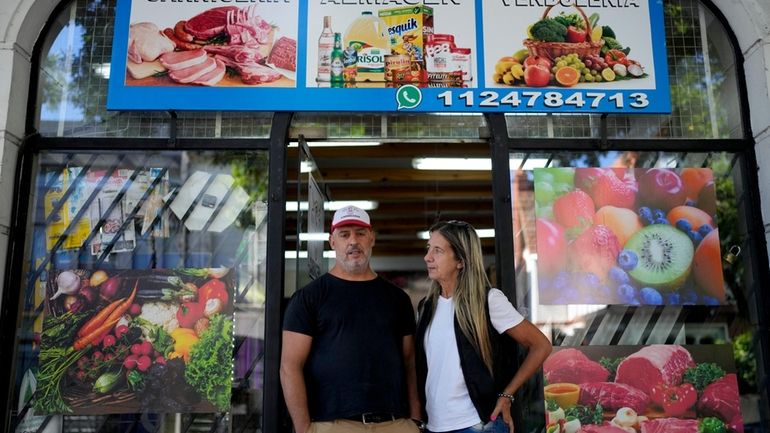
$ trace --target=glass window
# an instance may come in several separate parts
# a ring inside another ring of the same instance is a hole
[[[759,321],[749,254],[749,237],[740,154],[725,153],[607,152],[510,153],[511,161],[527,160],[529,167],[511,163],[514,230],[514,248],[518,307],[551,339],[556,350],[544,367],[545,400],[553,400],[550,412],[583,406],[594,411],[596,402],[603,405],[604,415],[629,406],[646,416],[663,413],[684,420],[715,416],[728,425],[742,419],[727,419],[726,412],[712,411],[702,397],[722,385],[731,393],[726,404],[741,415],[746,428],[760,425],[755,338]],[[643,390],[653,401],[580,397],[580,404],[547,388],[559,382],[582,386],[581,396],[615,392],[634,393],[620,385]],[[673,402],[655,402],[656,394],[670,385],[668,393],[683,391],[689,382],[697,389],[701,404],[692,399],[686,408],[672,409]],[[543,423],[542,400],[534,401],[528,409],[530,422]],[[673,357],[680,357],[676,380],[661,376],[662,369],[670,369]],[[653,367],[633,360],[630,355],[646,360],[657,357]],[[653,392],[652,386],[665,383]]]
[[[736,78],[734,49],[728,38],[724,37],[727,31],[708,9],[697,0],[672,0],[664,2],[664,15],[672,111],[671,115],[611,115],[607,117],[607,134],[609,138],[626,139],[652,138],[711,139],[743,138],[743,131],[741,125],[739,94]],[[599,115],[517,115],[506,115],[509,137],[545,137],[549,138],[600,137]]]
[[[76,0],[62,10],[44,40],[40,64],[36,127],[42,136],[69,137],[133,137],[156,138],[169,136],[171,116],[166,112],[106,111],[107,88],[110,71],[114,24],[115,0]],[[178,137],[264,138],[269,136],[272,113],[244,113],[188,112],[178,114]]]
[[[119,152],[101,151],[93,153],[46,152],[37,156],[29,207],[28,239],[23,281],[15,395],[20,409],[29,406],[21,423],[29,430],[51,420],[41,414],[69,413],[51,422],[62,423],[63,431],[75,431],[86,426],[123,429],[119,425],[139,422],[152,432],[164,425],[184,430],[190,425],[213,430],[219,427],[239,429],[261,425],[263,370],[268,163],[265,151],[243,152]],[[137,416],[141,413],[182,413],[186,415]],[[229,412],[227,417],[213,416],[214,412]]]

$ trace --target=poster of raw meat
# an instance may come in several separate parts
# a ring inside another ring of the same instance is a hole
[[[298,10],[297,1],[285,2],[235,3],[223,5],[207,2],[185,3],[183,8],[176,2],[133,1],[131,7],[127,50],[125,86],[220,86],[295,87],[297,64],[297,42]]]
[[[740,404],[740,398],[731,345],[680,346],[676,345],[651,345],[647,346],[606,346],[556,347],[544,364],[546,417],[547,433],[583,432],[588,433],[626,433],[709,432],[744,433]]]
[[[307,88],[318,87],[373,88],[397,87],[408,82],[420,87],[477,87],[475,66],[477,62],[475,15],[475,0],[459,0],[434,6],[391,3],[382,5],[351,2],[331,2],[315,0],[309,2],[308,15],[307,67],[306,84]],[[341,43],[340,51],[334,49],[334,36],[339,36]]]
[[[654,44],[662,35],[653,33],[652,19],[657,16],[651,12],[654,2],[643,1],[619,2],[611,5],[606,2],[544,2],[510,1],[485,3],[484,15],[485,27],[485,65],[487,87],[545,87],[587,89],[601,91],[608,89],[659,89],[668,91],[667,87],[657,87],[665,83],[656,82],[656,70],[665,75],[665,69],[658,69],[656,62],[665,62],[663,46]]]
[[[220,412],[229,410],[232,378],[234,273],[228,268],[186,268],[170,270],[138,270],[116,271],[71,269],[50,273],[46,289],[46,313],[43,326],[34,408],[37,414],[84,414],[198,412]]]
[[[534,170],[534,192],[536,207],[537,265],[540,304],[704,305],[717,305],[726,303],[721,261],[719,233],[716,217],[716,196],[712,170],[705,168],[666,169],[545,168]]]

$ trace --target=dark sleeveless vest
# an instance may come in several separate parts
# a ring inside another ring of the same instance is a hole
[[[487,307],[486,321],[493,351],[493,374],[491,374],[474,348],[471,342],[462,332],[456,317],[454,319],[454,328],[461,366],[462,373],[471,399],[482,422],[487,422],[497,402],[497,396],[511,380],[516,370],[516,342],[506,334],[499,334],[492,324]],[[425,410],[426,397],[425,390],[427,375],[427,359],[424,344],[425,336],[435,305],[426,297],[420,303],[417,311],[421,311],[415,337],[417,382],[420,401],[423,409],[423,417],[427,421],[427,414]]]

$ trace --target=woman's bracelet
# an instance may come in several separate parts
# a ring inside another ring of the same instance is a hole
[[[515,400],[515,396],[511,394],[503,393],[499,393],[496,395],[500,398],[501,397],[509,399],[511,402],[511,403]]]

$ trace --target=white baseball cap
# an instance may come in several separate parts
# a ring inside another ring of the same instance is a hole
[[[337,228],[341,226],[350,225],[360,226],[362,227],[371,228],[370,218],[367,212],[362,209],[355,206],[346,206],[336,211],[333,218],[331,228],[332,233]]]

